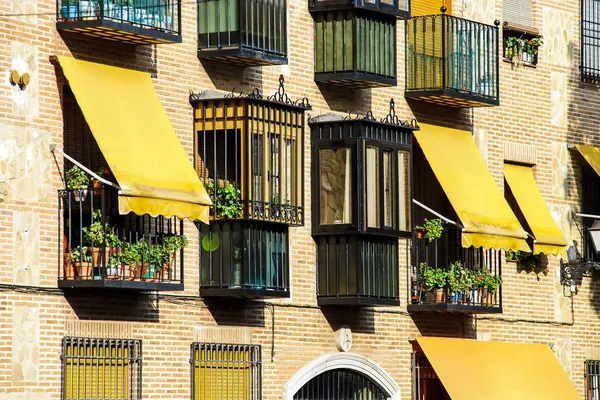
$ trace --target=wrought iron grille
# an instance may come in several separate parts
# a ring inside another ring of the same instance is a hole
[[[317,239],[318,295],[320,304],[351,298],[375,299],[387,304],[398,304],[399,299],[398,288],[398,239],[376,239],[353,236],[319,236]]]
[[[200,258],[201,269],[200,284],[203,296],[211,293],[210,289],[223,289],[243,291],[255,291],[267,295],[278,296],[289,295],[289,255],[287,227],[274,224],[268,224],[239,221],[214,221],[209,225],[203,224],[200,228],[201,253]]]
[[[499,96],[498,27],[484,24],[448,15],[441,14],[415,17],[406,21],[406,55],[407,93],[446,90],[466,95],[497,101]]]
[[[586,394],[586,400],[600,400],[600,361],[596,360],[586,360],[585,363],[585,372]]]
[[[582,82],[596,84],[600,84],[600,0],[581,0],[581,78]]]
[[[355,400],[359,399],[372,400],[385,400],[389,398],[377,385],[364,375],[353,370],[345,369],[338,369],[325,372],[313,378],[301,388],[293,397],[294,400]]]
[[[450,400],[450,397],[446,391],[430,363],[422,352],[413,351],[412,356],[412,396],[413,400]]]
[[[582,212],[586,214],[595,215],[600,215],[600,178],[596,172],[589,166],[582,167]],[[583,218],[583,227],[581,240],[583,252],[583,259],[588,262],[596,263],[600,263],[600,249],[596,249],[591,239],[589,229],[596,220],[592,218]]]
[[[304,154],[304,111],[310,107],[306,102],[296,106],[286,97],[281,80],[280,90],[277,94],[281,99],[264,100],[256,91],[245,97],[215,99],[193,98],[192,102],[195,107],[196,153],[196,168],[215,205],[212,215],[213,220],[222,218],[255,220],[301,226],[304,222],[304,176],[303,172]],[[227,192],[232,192],[236,201],[226,202],[222,197]]]
[[[369,11],[391,15],[401,18],[410,17],[410,0],[309,0],[309,11],[319,11],[359,9],[364,9]]]
[[[148,215],[140,216],[134,214],[118,215],[118,193],[116,189],[104,186],[96,189],[64,189],[59,191],[59,224],[58,229],[59,257],[58,280],[69,281],[105,281],[117,285],[116,281],[170,283],[183,284],[183,249],[170,251],[164,244],[177,235],[183,235],[183,221],[176,218],[152,217]]]
[[[190,357],[192,381],[192,400],[217,399],[231,399],[260,400],[262,396],[262,361],[261,345],[234,344],[200,343],[192,343]]]
[[[142,400],[142,344],[141,340],[121,339],[111,339],[72,337],[64,337],[62,341],[62,400]]]
[[[180,20],[181,4],[180,0],[57,0],[57,20],[65,22],[70,21],[109,20],[116,22],[130,25],[145,29],[153,29],[180,36]]]
[[[287,57],[287,9],[285,0],[198,0],[198,45],[199,53],[205,52],[207,57],[212,50],[216,50],[239,47],[277,57]]]
[[[320,75],[327,76],[327,74],[351,72],[388,78],[395,81],[396,77],[396,20],[392,17],[362,13],[357,11],[320,12],[314,16],[315,22],[315,75],[318,80]]]

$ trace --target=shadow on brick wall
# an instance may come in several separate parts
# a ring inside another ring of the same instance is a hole
[[[353,332],[364,333],[375,333],[373,309],[367,308],[353,308],[333,307],[322,307],[321,310],[328,323],[333,331],[336,331],[344,326],[348,326]]]
[[[371,99],[372,99],[371,89],[355,89],[324,83],[317,83],[318,88],[329,108],[333,111],[343,113],[357,113],[363,116],[372,109]],[[377,118],[384,117],[383,116],[374,116]]]
[[[154,322],[159,322],[159,303],[156,297],[152,295],[127,292],[101,290],[97,291],[86,291],[85,293],[65,292],[64,297],[80,320],[100,320],[123,321]]]
[[[230,298],[208,299],[204,298],[204,302],[215,321],[218,325],[233,326],[240,326],[261,327],[265,327],[265,308],[268,306],[267,303],[247,301],[240,299]]]
[[[420,313],[410,314],[413,321],[421,336],[454,337],[473,339],[477,339],[477,328],[475,319],[470,314]]]
[[[426,123],[441,126],[446,126],[459,129],[471,131],[473,124],[472,109],[460,109],[437,105],[421,101],[407,100],[408,105],[419,123]]]

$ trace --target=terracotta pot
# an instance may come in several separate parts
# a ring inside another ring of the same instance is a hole
[[[423,239],[425,238],[426,230],[424,229],[418,229],[417,232],[417,238],[419,239]]]
[[[145,280],[145,278],[149,264],[149,263],[145,262],[147,263],[139,263],[137,269],[136,267],[135,276],[135,280]]]
[[[98,180],[94,180],[93,183],[94,195],[101,195],[103,186],[102,182]]]
[[[441,289],[436,289],[436,303],[444,303],[445,301],[445,294],[443,290]]]
[[[63,270],[64,276],[63,274],[63,279],[77,279],[78,277],[78,271],[74,264],[76,264],[70,260],[67,260],[63,265]]]
[[[88,248],[88,254],[92,256],[92,260],[93,264],[97,266],[101,266],[103,265],[102,254],[102,247],[90,247],[92,248]],[[105,251],[105,263],[108,264],[108,262],[110,254],[110,248],[106,246]]]
[[[73,194],[75,201],[82,201],[82,202],[86,200],[88,191],[87,189],[77,189],[73,191]]]
[[[77,275],[78,279],[83,279],[87,280],[92,279],[92,273],[93,269],[92,264],[91,262],[74,262],[74,267],[76,271],[75,274]]]

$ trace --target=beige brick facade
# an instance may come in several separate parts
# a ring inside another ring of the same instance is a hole
[[[229,93],[234,87],[248,92],[255,87],[267,95],[277,91],[279,74],[286,76],[286,91],[291,98],[308,97],[313,107],[309,115],[372,111],[377,119],[386,116],[390,98],[394,98],[400,118],[471,130],[499,187],[503,189],[503,162],[507,144],[515,143],[535,147],[536,181],[554,217],[569,241],[581,239],[572,213],[580,211],[581,162],[567,145],[581,143],[599,146],[600,98],[599,88],[579,82],[580,46],[579,1],[533,0],[534,25],[545,37],[537,68],[500,63],[500,106],[459,110],[404,100],[404,24],[398,23],[397,42],[398,87],[352,90],[314,83],[313,77],[313,24],[305,0],[288,0],[289,65],[243,68],[232,65],[199,62],[196,53],[196,1],[182,0],[182,43],[134,47],[79,35],[57,33],[54,0],[0,0],[0,82],[0,188],[7,193],[0,209],[0,400],[59,399],[61,395],[61,338],[67,335],[107,337],[114,334],[143,341],[143,399],[190,399],[190,344],[196,340],[250,341],[263,347],[263,399],[283,399],[286,382],[306,364],[327,353],[338,353],[334,332],[346,324],[354,336],[351,351],[379,364],[400,388],[401,399],[411,398],[411,338],[420,335],[450,336],[488,340],[550,344],[579,392],[584,397],[584,360],[598,357],[600,324],[600,287],[596,278],[585,277],[576,296],[567,299],[560,284],[559,258],[549,256],[549,275],[519,272],[513,263],[503,265],[503,314],[484,315],[407,314],[406,307],[407,292],[406,253],[400,254],[400,307],[322,309],[317,306],[315,246],[311,234],[310,132],[305,131],[305,226],[290,228],[291,299],[207,304],[200,300],[197,228],[187,220],[184,228],[191,242],[185,253],[185,291],[143,296],[119,292],[89,292],[65,294],[56,289],[58,250],[57,190],[62,187],[60,173],[48,147],[50,143],[62,145],[61,72],[48,59],[55,54],[149,72],[168,116],[191,160],[193,155],[192,110],[188,98],[190,90],[218,89]],[[502,18],[502,1],[454,1],[453,10],[458,15],[489,23]],[[8,82],[10,69],[29,71],[32,82],[23,94]]]

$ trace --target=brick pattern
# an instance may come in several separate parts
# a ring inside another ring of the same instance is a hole
[[[13,285],[18,254],[13,252],[15,213],[35,213],[36,226],[29,226],[29,234],[39,235],[39,285],[50,290],[8,290],[3,285],[0,294],[0,398],[59,400],[61,383],[60,358],[61,338],[80,329],[104,335],[116,323],[130,338],[143,340],[143,399],[188,399],[190,395],[189,345],[198,338],[198,327],[225,327],[223,334],[211,333],[211,337],[227,341],[237,338],[230,330],[244,329],[252,343],[263,345],[263,399],[281,399],[285,382],[306,363],[322,354],[337,351],[333,332],[346,324],[353,330],[353,351],[379,363],[400,385],[402,398],[409,398],[411,381],[409,338],[419,335],[449,336],[533,343],[570,343],[570,365],[564,365],[580,394],[584,394],[584,364],[600,328],[600,287],[596,278],[584,278],[578,296],[564,299],[559,283],[558,259],[550,256],[548,276],[522,273],[511,263],[503,267],[503,314],[490,316],[407,315],[406,241],[400,240],[400,270],[401,306],[366,309],[319,309],[316,304],[315,246],[310,234],[311,219],[310,140],[305,140],[305,227],[290,228],[291,299],[247,302],[234,301],[205,304],[199,299],[198,240],[196,226],[186,221],[190,245],[186,251],[185,292],[172,294],[138,295],[123,293],[60,293],[55,290],[58,258],[56,192],[62,185],[59,170],[64,165],[60,156],[50,162],[52,186],[45,196],[25,197],[17,186],[0,206],[0,252],[4,268],[0,268],[0,284]],[[562,227],[571,240],[581,241],[568,214],[580,209],[581,160],[565,146],[580,142],[600,146],[597,125],[600,95],[596,87],[579,84],[579,1],[533,1],[534,26],[547,35],[537,68],[523,67],[513,69],[509,63],[500,63],[500,106],[484,109],[458,110],[404,100],[404,24],[398,21],[398,87],[354,90],[316,84],[313,79],[313,26],[305,0],[288,0],[289,65],[248,68],[199,61],[196,57],[196,2],[182,0],[182,44],[134,47],[73,34],[59,34],[55,28],[55,0],[0,0],[0,15],[34,9],[38,16],[2,17],[0,57],[4,77],[10,68],[15,42],[35,46],[37,91],[34,112],[15,112],[14,92],[6,77],[0,85],[0,122],[9,126],[49,132],[51,142],[62,146],[62,93],[64,78],[60,70],[48,61],[51,55],[61,55],[150,72],[161,101],[191,161],[193,156],[192,112],[187,93],[206,89],[250,91],[254,86],[267,95],[277,90],[279,73],[286,76],[286,91],[291,98],[308,97],[314,108],[310,115],[372,111],[378,119],[387,113],[389,99],[394,97],[399,117],[486,133],[488,166],[501,189],[505,143],[536,146],[536,178],[541,192],[558,219],[568,222]],[[27,333],[36,339],[35,352],[24,357],[36,364],[34,378],[15,378],[14,335],[31,320],[38,331]],[[10,182],[23,174],[18,163],[8,171],[0,161],[0,180]],[[551,23],[565,21],[565,40],[561,41]],[[502,17],[502,0],[498,0],[490,11],[497,19]],[[459,17],[464,4],[455,0],[452,8]],[[17,309],[38,310],[23,317]],[[80,320],[79,329],[68,325]]]

